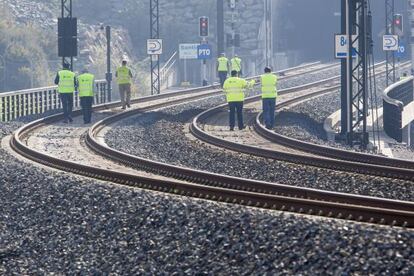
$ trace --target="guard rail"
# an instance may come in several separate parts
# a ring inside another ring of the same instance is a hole
[[[0,93],[0,122],[5,122],[29,115],[42,114],[53,110],[57,110],[61,108],[61,104],[57,90],[57,86],[51,86],[47,87],[38,88],[2,93]],[[94,101],[95,105],[108,102],[107,88],[107,82],[104,80],[96,80],[96,91]],[[77,109],[80,107],[79,95],[75,94],[74,101],[74,108]]]

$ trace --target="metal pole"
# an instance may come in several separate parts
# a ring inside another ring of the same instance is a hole
[[[414,0],[409,0],[407,9],[408,13],[409,14],[411,15],[409,19],[410,23],[409,25],[410,27],[410,39],[407,39],[410,41],[411,57],[412,62],[411,66],[411,74],[414,74]]]
[[[270,0],[265,0],[264,15],[265,13],[265,54],[266,66],[271,66],[272,64],[272,1]]]
[[[224,49],[224,0],[217,0],[217,55],[219,56],[220,54],[225,52]]]
[[[61,17],[64,18],[72,18],[72,0],[61,0]],[[62,57],[62,68],[65,63],[70,65],[70,68],[72,72],[73,70],[73,57]]]
[[[348,101],[347,95],[348,91],[347,90],[347,59],[341,59],[341,136],[345,138],[348,131],[348,118],[347,114],[348,108],[347,99]],[[341,0],[341,34],[347,34],[347,0]]]
[[[159,39],[159,0],[150,0],[150,39]],[[151,93],[152,95],[156,94],[160,94],[160,64],[158,55],[152,55],[151,58]]]
[[[107,85],[107,93],[108,101],[111,102],[112,100],[112,82],[111,63],[111,28],[110,26],[106,26],[106,30],[107,48],[107,71],[106,75]]]
[[[395,30],[394,21],[393,17],[395,12],[395,0],[385,0],[385,27],[386,33],[387,35],[394,34]],[[386,51],[386,86],[390,85],[396,81],[395,68],[395,55],[394,51]]]
[[[347,111],[347,143],[352,145],[352,123],[353,119],[352,112],[352,87],[353,83],[352,78],[352,54],[353,50],[352,43],[352,20],[350,10],[352,4],[352,0],[346,0],[346,34],[348,42],[348,54],[346,59],[347,73],[347,78],[346,76],[347,82],[347,107],[346,105]]]

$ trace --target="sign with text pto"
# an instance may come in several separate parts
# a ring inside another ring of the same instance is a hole
[[[204,60],[205,59],[211,59],[212,57],[212,49],[210,45],[208,44],[202,44],[198,46],[198,51],[197,49],[198,55],[198,59]]]

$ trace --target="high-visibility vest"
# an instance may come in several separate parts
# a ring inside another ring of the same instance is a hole
[[[232,71],[242,72],[241,71],[241,64],[242,60],[240,58],[236,57],[231,59],[231,63]]]
[[[247,81],[243,79],[236,77],[231,77],[226,80],[223,87],[223,91],[225,92],[227,102],[240,102],[244,101],[245,96],[244,91],[245,93],[245,89],[248,85]]]
[[[58,90],[59,93],[74,93],[75,89],[75,83],[74,85],[75,79],[75,73],[74,73],[69,70],[62,70],[58,72],[59,77]]]
[[[225,57],[222,57],[218,58],[218,71],[226,71],[227,73],[228,69],[228,59]]]
[[[89,73],[85,73],[78,76],[77,80],[78,82],[78,87],[79,97],[92,97],[94,94],[94,75]]]
[[[117,69],[117,80],[118,84],[131,84],[130,68],[129,70],[129,68],[125,66],[122,66]]]
[[[277,98],[278,94],[277,91],[277,87],[276,89],[278,79],[277,76],[271,73],[267,73],[261,76],[261,83],[262,97],[263,99],[270,98]]]

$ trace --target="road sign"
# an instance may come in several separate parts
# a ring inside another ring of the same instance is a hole
[[[386,51],[397,51],[398,49],[399,43],[399,39],[397,35],[384,35],[383,38],[383,50]]]
[[[404,42],[400,41],[399,44],[398,51],[397,49],[396,56],[399,60],[400,59],[404,58],[406,55],[406,47]]]
[[[348,54],[349,47],[348,44],[348,36],[346,35],[335,35],[335,57],[336,59],[347,58]],[[352,58],[356,58],[357,54],[356,52],[357,52],[356,48],[353,48]],[[353,39],[356,39],[356,35],[352,35]]]
[[[182,59],[198,59],[198,46],[201,44],[180,44],[179,47],[179,58]]]
[[[205,59],[211,59],[212,57],[212,49],[210,45],[208,44],[203,44],[199,45],[197,50],[198,54],[198,59],[204,60]]]
[[[147,51],[148,55],[161,55],[163,50],[163,43],[162,39],[148,39],[147,42]]]

